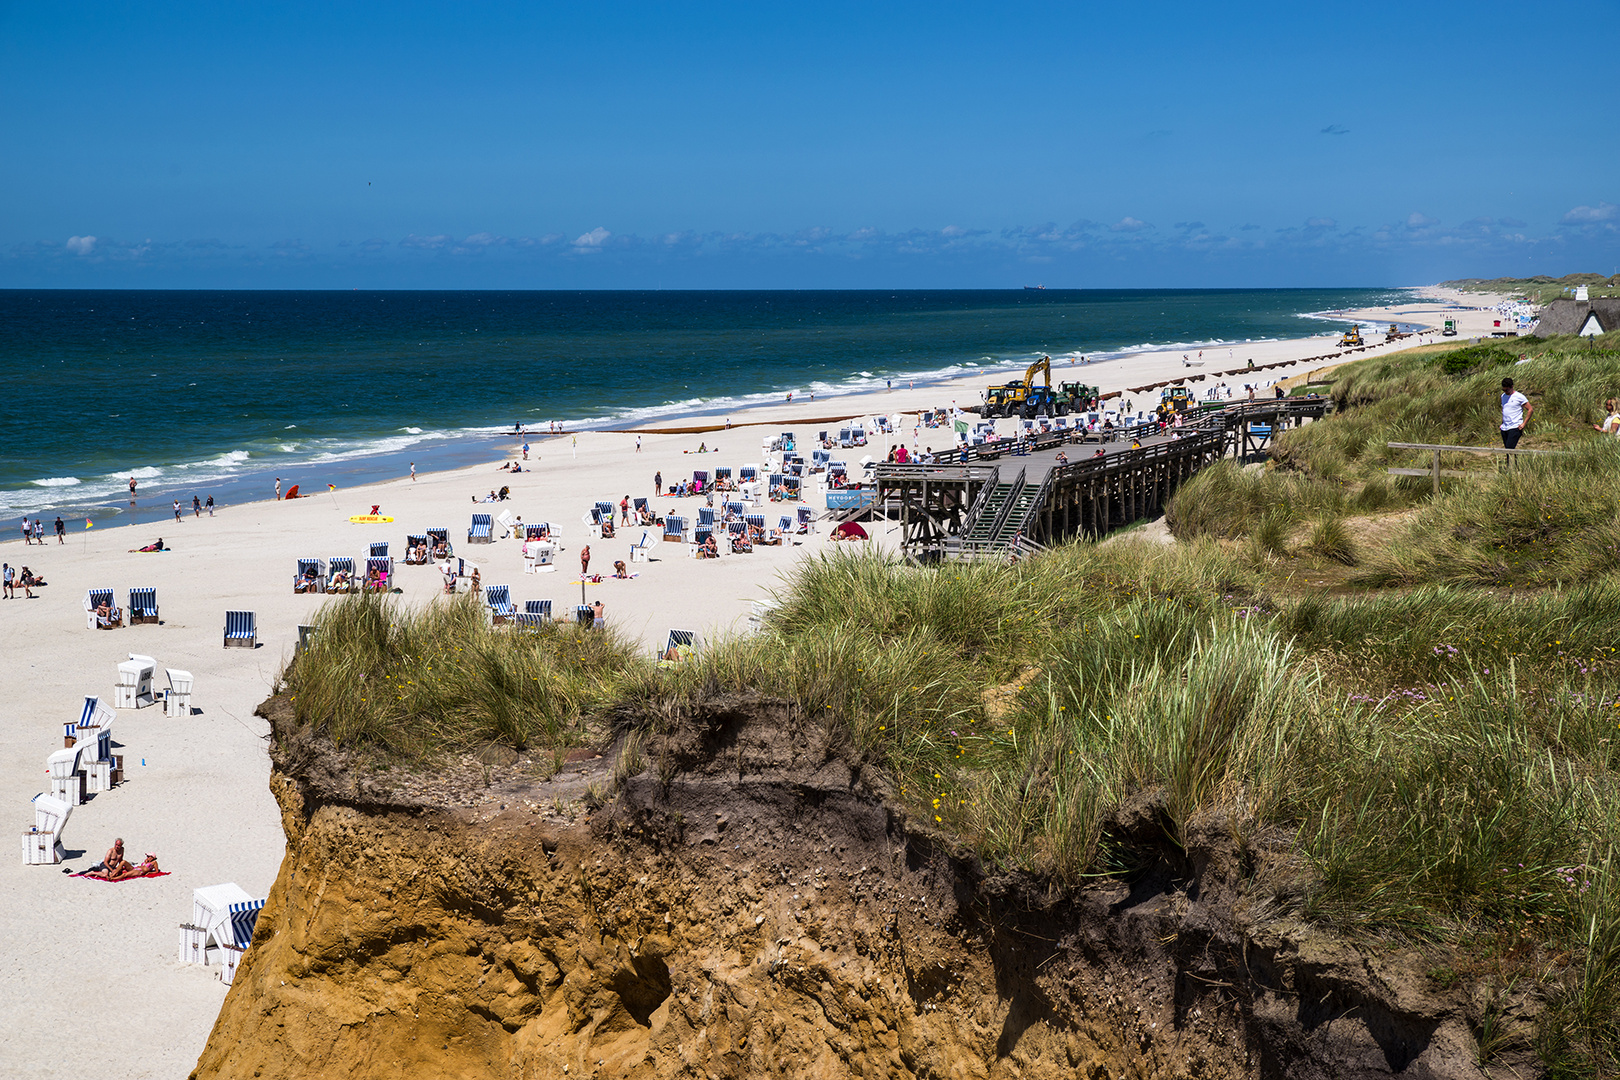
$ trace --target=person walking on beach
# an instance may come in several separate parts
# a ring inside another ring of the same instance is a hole
[[[54,522],[56,535],[60,544],[65,543],[65,525],[59,514]]]
[[[173,501],[173,511],[174,517],[177,522],[181,521],[181,505],[178,499],[176,497]]]
[[[210,517],[214,517],[214,507],[215,505],[213,496],[211,494],[207,498],[205,505],[206,508]]]
[[[640,453],[642,449],[642,438],[638,433],[635,449],[637,453]],[[525,451],[528,449],[525,446]],[[525,452],[525,457],[527,456]]]
[[[26,547],[31,543],[32,527],[29,520],[25,516],[22,520],[21,530]]]
[[[274,484],[275,498],[278,501],[281,497],[281,479],[279,476],[275,478]]]
[[[36,544],[43,546],[44,542],[44,527],[42,518],[36,516],[34,523],[34,537]]]
[[[655,495],[662,494],[663,492],[661,470],[655,472],[654,485]]]
[[[1504,378],[1501,383],[1501,415],[1500,433],[1504,448],[1512,450],[1516,448],[1531,415],[1533,411],[1533,407],[1524,394],[1515,390],[1513,378]]]
[[[414,483],[416,480],[416,473],[414,461],[410,463],[410,478]]]
[[[131,503],[135,502],[137,487],[137,481],[135,477],[132,476],[129,478],[128,485]]]
[[[588,570],[590,558],[590,547],[587,545],[581,547],[580,556],[582,578],[588,576]]]
[[[0,563],[0,598],[14,598],[14,570],[6,563]]]
[[[194,494],[192,504],[195,518],[200,518],[201,514],[202,506],[200,498]]]

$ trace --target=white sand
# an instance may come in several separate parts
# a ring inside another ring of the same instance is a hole
[[[371,540],[389,539],[398,564],[406,533],[443,525],[489,584],[510,584],[514,601],[550,597],[561,613],[579,598],[577,551],[586,538],[581,516],[594,500],[649,495],[655,469],[669,482],[696,469],[761,462],[760,435],[792,427],[804,453],[818,428],[802,419],[856,413],[895,413],[980,400],[983,376],[950,384],[737,412],[731,432],[645,436],[638,455],[633,433],[586,433],[554,439],[530,437],[533,471],[514,476],[489,466],[406,479],[296,501],[248,504],[162,526],[73,530],[66,545],[0,544],[0,559],[32,568],[51,583],[32,599],[1,600],[0,798],[17,833],[32,823],[31,796],[48,788],[45,760],[89,693],[111,702],[116,663],[136,651],[166,665],[194,672],[196,717],[167,720],[159,707],[120,711],[113,737],[125,757],[126,783],[76,809],[63,835],[75,872],[95,863],[117,835],[133,857],[154,850],[171,877],[115,884],[67,878],[58,867],[20,865],[16,847],[0,866],[0,1075],[174,1077],[186,1075],[203,1047],[225,992],[216,969],[177,963],[177,925],[189,918],[193,888],[232,880],[257,897],[268,893],[285,847],[278,812],[268,790],[267,724],[253,715],[321,599],[290,592],[296,556],[364,555]],[[700,628],[708,637],[735,627],[795,559],[826,544],[824,527],[801,545],[700,562],[661,546],[636,580],[588,585],[587,595],[605,602],[607,617],[653,648],[671,627]],[[1204,367],[1184,369],[1181,349],[1074,367],[1059,364],[1053,378],[1100,384],[1105,391],[1201,373],[1200,394],[1226,369],[1335,352],[1338,328],[1323,337],[1205,349]],[[484,547],[463,544],[470,513],[509,509],[526,520],[561,522],[564,550],[552,575],[523,575],[518,544],[509,539]],[[111,586],[123,606],[129,587],[156,586],[163,624],[87,631],[81,602],[87,588]],[[222,649],[223,611],[256,610],[261,648]],[[399,565],[397,579],[408,602],[428,602],[441,591],[434,569]],[[1436,304],[1354,314],[1369,320],[1365,332],[1394,318],[1440,326]],[[592,570],[609,572],[639,529],[593,548]],[[1225,378],[1232,385],[1290,377],[1325,362]],[[951,438],[943,429],[912,435],[909,426],[896,441],[943,447]],[[474,506],[470,496],[510,484],[513,499],[497,506]],[[1489,334],[1490,313],[1463,313],[1463,337]],[[374,503],[397,520],[391,525],[349,524]],[[161,534],[175,550],[160,554],[126,553]],[[1141,409],[1158,400],[1152,393],[1131,395]],[[866,452],[880,458],[887,447],[880,436]],[[701,440],[721,453],[691,455]],[[659,498],[660,514],[676,500]]]

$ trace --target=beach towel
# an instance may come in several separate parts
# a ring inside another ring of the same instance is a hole
[[[155,874],[148,874],[120,879],[116,881],[109,881],[105,878],[92,876],[92,871],[88,870],[68,875],[74,878],[81,878],[114,884],[136,881],[165,876],[169,876],[173,872],[161,871]]]

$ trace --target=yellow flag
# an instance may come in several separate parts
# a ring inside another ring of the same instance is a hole
[[[94,523],[91,519],[87,517],[85,521],[85,528],[88,529],[92,528]]]

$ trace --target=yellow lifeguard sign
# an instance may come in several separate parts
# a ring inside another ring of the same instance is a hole
[[[391,516],[387,516],[372,514],[354,515],[348,518],[350,523],[368,524],[375,523],[393,523],[396,519]]]

